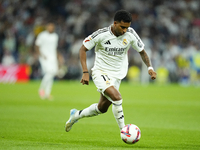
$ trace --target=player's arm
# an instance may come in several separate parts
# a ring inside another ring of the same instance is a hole
[[[80,82],[84,85],[84,84],[89,85],[89,73],[87,68],[86,59],[87,58],[86,55],[87,57],[86,52],[89,50],[83,45],[82,45],[79,51],[79,55],[82,68],[83,73],[82,78]]]
[[[40,48],[39,46],[35,45],[35,50],[38,58],[39,56],[45,59],[47,59],[45,55],[41,53]]]
[[[38,58],[39,56],[42,57],[43,59],[47,59],[47,58],[42,52],[40,49],[40,47],[43,41],[44,37],[41,33],[37,36],[35,43],[35,50]]]
[[[148,68],[148,72],[151,77],[152,80],[156,79],[156,73],[153,68],[151,64],[151,62],[148,55],[147,54],[145,50],[141,50],[143,51],[139,52],[141,57],[143,61],[146,65]]]

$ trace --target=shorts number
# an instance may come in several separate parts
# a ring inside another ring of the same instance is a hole
[[[101,75],[104,80],[104,81],[109,80],[111,79],[107,76],[109,75]]]

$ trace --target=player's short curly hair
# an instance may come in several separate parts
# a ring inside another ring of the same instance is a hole
[[[127,22],[131,22],[132,20],[132,15],[128,12],[125,10],[120,10],[116,12],[114,17],[114,21],[115,21],[122,22],[120,21]]]

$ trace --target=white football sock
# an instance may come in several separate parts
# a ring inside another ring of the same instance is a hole
[[[114,101],[112,107],[112,111],[115,118],[117,122],[120,129],[121,130],[125,125],[124,121],[124,117],[122,105],[122,100],[118,100],[120,101]]]
[[[43,76],[42,81],[40,87],[40,91],[42,88],[45,92],[45,96],[49,96],[51,92],[52,87],[54,78],[54,74],[49,73],[45,73],[44,78]]]
[[[45,74],[42,79],[39,90],[44,90],[48,81],[47,76],[46,78],[46,74]]]
[[[54,75],[52,74],[48,74],[48,81],[45,88],[45,94],[47,97],[50,96],[53,84],[54,79]]]
[[[99,114],[101,114],[101,113],[98,108],[98,104],[96,103],[94,104],[93,104],[86,108],[82,110],[78,111],[75,113],[75,117],[77,120],[85,117],[90,117],[95,116]]]

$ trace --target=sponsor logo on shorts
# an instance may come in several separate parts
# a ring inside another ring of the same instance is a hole
[[[108,81],[106,81],[106,85],[110,85],[110,82]]]

